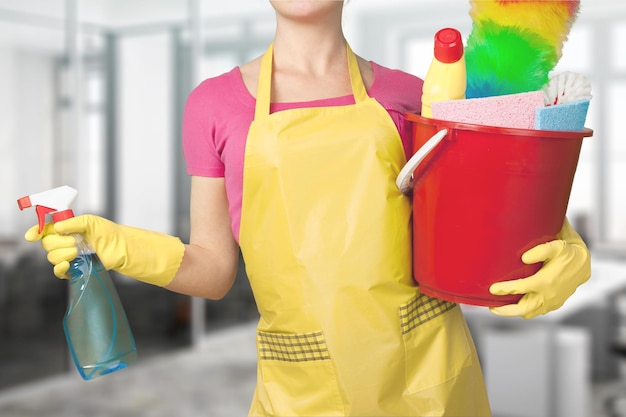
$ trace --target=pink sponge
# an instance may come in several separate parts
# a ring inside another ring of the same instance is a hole
[[[458,100],[440,101],[431,103],[433,119],[465,123],[502,127],[529,129],[535,129],[535,121],[536,109],[544,107],[543,91],[532,92]]]

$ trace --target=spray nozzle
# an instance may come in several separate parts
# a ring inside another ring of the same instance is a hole
[[[70,207],[79,192],[68,186],[62,186],[53,189],[23,197],[17,200],[18,205],[21,210],[35,206],[39,227],[38,232],[41,233],[45,224],[45,218],[47,214],[52,214],[52,221],[58,221],[73,217],[73,213]]]

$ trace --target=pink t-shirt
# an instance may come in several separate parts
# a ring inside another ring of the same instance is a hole
[[[219,76],[205,80],[194,89],[188,97],[184,111],[182,132],[183,148],[188,174],[193,176],[216,177],[224,177],[233,234],[238,242],[241,211],[244,154],[245,145],[249,127],[254,118],[256,100],[245,87],[239,68],[235,67],[230,71]],[[414,76],[398,70],[394,70],[372,63],[374,81],[368,91],[369,95],[377,100],[389,113],[397,127],[403,142],[406,154],[411,155],[412,136],[410,123],[405,118],[405,112],[420,110],[421,104],[422,80]],[[270,109],[271,113],[294,108],[336,106],[354,104],[353,95],[339,97],[308,102],[290,103],[272,103]]]

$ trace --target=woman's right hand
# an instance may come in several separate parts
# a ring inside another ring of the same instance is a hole
[[[159,286],[166,286],[171,282],[179,268],[185,251],[185,246],[178,238],[166,234],[118,224],[99,216],[91,215],[81,215],[57,222],[52,227],[46,226],[41,238],[44,249],[48,251],[48,259],[54,266],[54,272],[57,277],[65,278],[69,267],[69,262],[77,256],[75,234],[83,236],[95,251],[106,269],[115,271],[144,282]],[[38,236],[34,235],[32,227],[27,233],[26,240],[38,240]]]
[[[58,278],[67,279],[66,273],[69,268],[69,262],[77,256],[76,242],[74,236],[66,236],[60,235],[55,231],[53,223],[46,223],[41,233],[38,232],[39,226],[35,225],[28,229],[25,235],[25,239],[30,242],[41,241],[41,245],[48,253],[47,258],[50,263],[54,266],[53,271]]]
[[[191,192],[191,231],[189,244],[185,245],[178,238],[161,233],[120,225],[101,217],[90,215],[82,215],[53,224],[46,224],[42,232],[38,234],[38,226],[31,227],[25,234],[25,239],[32,242],[40,240],[44,249],[48,251],[48,259],[54,266],[54,274],[60,278],[67,278],[66,274],[69,268],[69,262],[77,256],[76,241],[70,234],[82,234],[96,252],[106,269],[111,269],[138,280],[164,287],[178,293],[210,299],[220,299],[226,294],[234,282],[239,260],[239,248],[232,234],[228,205],[223,178],[192,177]]]

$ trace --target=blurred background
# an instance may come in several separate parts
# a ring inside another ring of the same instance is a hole
[[[113,275],[134,332],[141,360],[134,368],[90,382],[82,382],[71,364],[61,325],[67,302],[67,283],[55,279],[39,245],[23,242],[23,232],[37,220],[33,211],[19,212],[16,198],[65,184],[80,190],[74,212],[98,214],[122,223],[177,235],[187,241],[189,222],[189,179],[185,172],[180,141],[181,117],[186,96],[202,79],[222,73],[261,54],[272,39],[275,19],[267,0],[81,0],[0,0],[0,416],[112,415],[122,416],[245,416],[255,381],[254,325],[257,315],[242,262],[235,286],[226,298],[217,302],[184,297]],[[483,308],[464,307],[480,353],[495,417],[626,416],[626,224],[626,140],[620,126],[626,105],[626,4],[612,0],[584,0],[556,71],[579,71],[591,80],[593,96],[586,125],[594,130],[594,136],[584,141],[567,215],[593,252],[592,279],[559,310],[536,320],[498,319]],[[432,57],[432,35],[443,26],[454,26],[467,36],[471,30],[469,2],[460,0],[351,0],[345,11],[345,32],[356,53],[382,64],[424,77]]]

